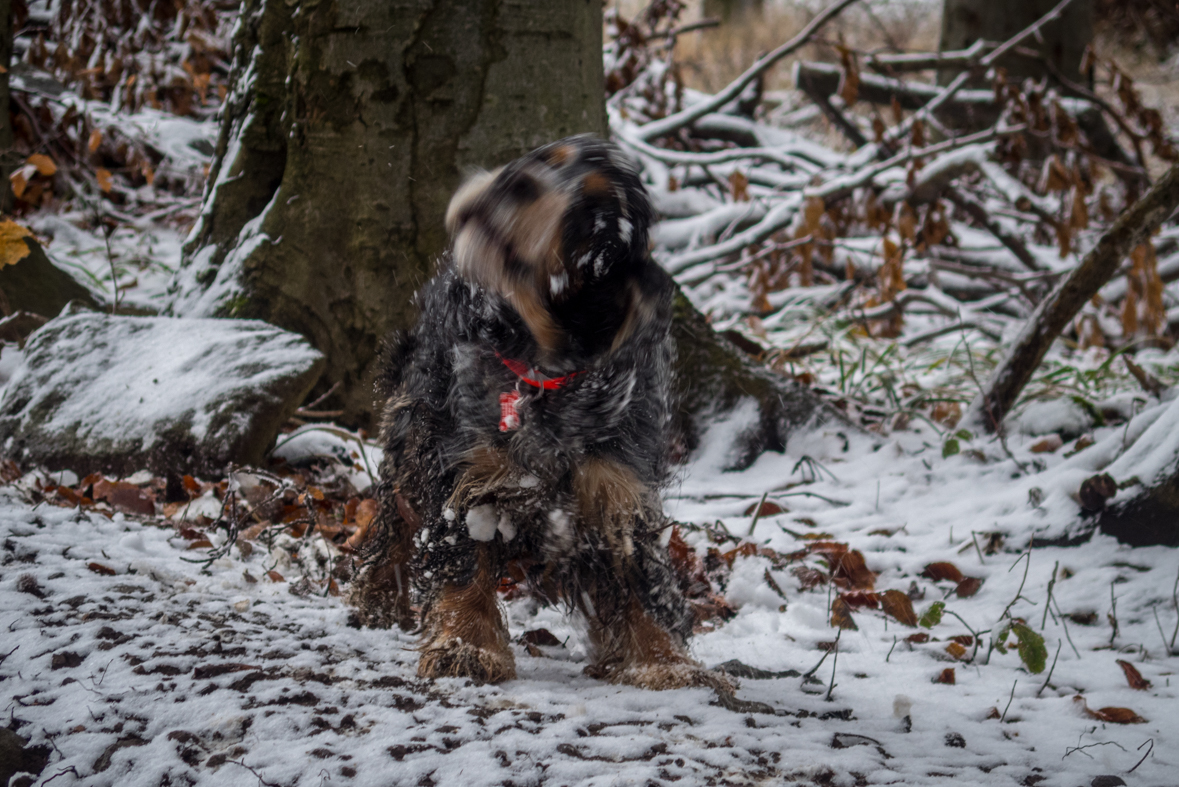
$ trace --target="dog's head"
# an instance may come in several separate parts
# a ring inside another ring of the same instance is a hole
[[[614,145],[581,135],[547,145],[495,171],[482,172],[470,178],[452,198],[445,221],[453,239],[453,254],[459,274],[504,297],[516,309],[545,354],[558,351],[563,332],[557,312],[593,287],[625,290],[627,279],[648,263],[648,228],[652,214],[649,199],[632,165]]]

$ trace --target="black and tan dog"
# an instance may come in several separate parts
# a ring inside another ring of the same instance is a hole
[[[354,596],[363,623],[412,627],[411,598],[422,603],[421,677],[464,676],[491,683],[515,677],[514,660],[496,590],[511,572],[544,602],[563,601],[587,618],[594,662],[587,672],[618,682],[656,689],[725,683],[690,659],[684,647],[693,621],[657,538],[666,525],[658,492],[667,475],[672,349],[669,337],[671,291],[648,255],[649,199],[631,166],[614,146],[585,136],[548,145],[503,168],[471,178],[453,198],[446,218],[454,243],[438,274],[418,295],[421,316],[414,331],[395,340],[388,364],[383,432],[386,451],[379,491],[382,504]]]

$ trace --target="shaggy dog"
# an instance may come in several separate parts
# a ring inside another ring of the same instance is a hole
[[[515,677],[514,657],[496,597],[502,582],[517,580],[544,602],[563,602],[586,617],[593,661],[586,673],[616,682],[656,689],[726,683],[691,660],[684,649],[693,621],[658,537],[667,524],[658,492],[668,473],[669,388],[673,348],[670,341],[671,286],[647,254],[651,205],[638,177],[616,147],[584,136],[549,144],[501,169],[472,177],[454,196],[445,218],[454,242],[437,275],[418,295],[420,319],[413,331],[393,339],[386,375],[383,438],[386,451],[378,489],[382,506],[366,546],[366,563],[353,598],[364,624],[413,628],[412,600],[422,607],[419,675],[496,682]]]

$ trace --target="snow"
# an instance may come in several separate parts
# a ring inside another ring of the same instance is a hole
[[[975,631],[995,627],[1005,606],[1040,631],[1049,578],[1059,563],[1053,598],[1062,614],[1096,613],[1093,626],[1069,623],[1068,636],[1055,612],[1043,626],[1050,659],[1061,645],[1051,677],[1027,674],[1015,652],[987,654],[985,641],[974,664],[955,661],[944,651],[949,637],[968,632],[948,614],[923,645],[904,641],[914,631],[867,609],[853,612],[859,630],[841,632],[837,659],[827,658],[811,678],[744,679],[736,697],[751,704],[726,710],[707,689],[652,692],[602,683],[581,674],[586,652],[580,623],[523,598],[506,605],[511,635],[544,627],[565,643],[534,657],[515,645],[519,678],[496,687],[459,680],[419,681],[414,675],[414,637],[399,632],[349,628],[347,606],[340,598],[292,594],[297,585],[264,578],[271,565],[289,573],[280,550],[219,558],[204,570],[169,526],[23,503],[19,490],[28,480],[0,489],[0,537],[5,548],[0,576],[5,640],[0,689],[21,733],[56,750],[42,778],[61,773],[54,783],[155,785],[163,781],[221,785],[320,784],[538,784],[938,784],[955,777],[973,784],[1013,784],[1038,774],[1046,785],[1088,784],[1098,774],[1118,774],[1130,784],[1166,784],[1179,763],[1174,677],[1179,658],[1165,654],[1153,616],[1169,631],[1177,614],[1168,595],[1179,565],[1175,548],[1124,548],[1100,534],[1079,547],[1034,549],[1023,585],[1022,543],[1047,523],[1076,517],[1076,503],[1049,494],[1038,511],[1026,505],[1026,484],[1012,458],[954,458],[925,467],[924,435],[914,432],[886,440],[817,432],[797,436],[786,455],[765,455],[745,473],[720,473],[706,451],[667,492],[668,513],[690,524],[721,522],[733,533],[747,533],[751,521],[741,513],[767,490],[790,511],[758,520],[754,541],[785,553],[804,545],[792,535],[824,532],[863,551],[881,589],[915,587],[919,612],[950,589],[919,576],[925,563],[948,560],[985,583],[974,598],[945,600]],[[766,671],[807,673],[836,635],[828,624],[826,587],[803,592],[792,574],[757,556],[738,559],[725,591],[737,617],[692,641],[693,655],[710,665],[735,659]],[[1076,694],[1091,708],[1129,707],[1148,721],[1138,725],[1107,724],[1083,717]],[[974,548],[971,533],[1003,531],[1007,548],[987,556]],[[804,453],[830,470],[802,487],[793,468]],[[1144,692],[1129,689],[1116,659],[1131,661],[1153,686]],[[69,651],[83,658],[79,666],[52,668],[53,655]],[[1047,457],[1046,477],[1069,464],[1059,453]],[[1119,628],[1111,648],[1110,593],[1115,595]],[[1016,459],[1028,461],[1027,444],[1017,435],[1010,442]],[[948,666],[956,669],[954,686],[930,682]],[[28,574],[45,598],[16,589]],[[780,598],[763,579],[768,570],[787,598]],[[90,562],[115,570],[114,577],[92,573]],[[688,541],[706,547],[704,532],[692,532]]]

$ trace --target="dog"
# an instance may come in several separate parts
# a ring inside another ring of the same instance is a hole
[[[436,275],[416,296],[421,315],[414,329],[391,340],[383,391],[382,439],[385,451],[377,493],[382,505],[368,538],[353,600],[364,625],[415,628],[414,602],[421,604],[419,677],[461,677],[492,683],[515,678],[515,663],[496,590],[514,578],[543,603],[563,603],[586,618],[592,663],[586,674],[654,690],[699,685],[727,688],[726,681],[693,661],[685,648],[694,621],[658,535],[668,526],[658,491],[669,475],[672,285],[648,254],[651,205],[636,171],[617,147],[584,135],[549,144],[493,172],[475,174],[454,195],[445,218],[453,242]]]

